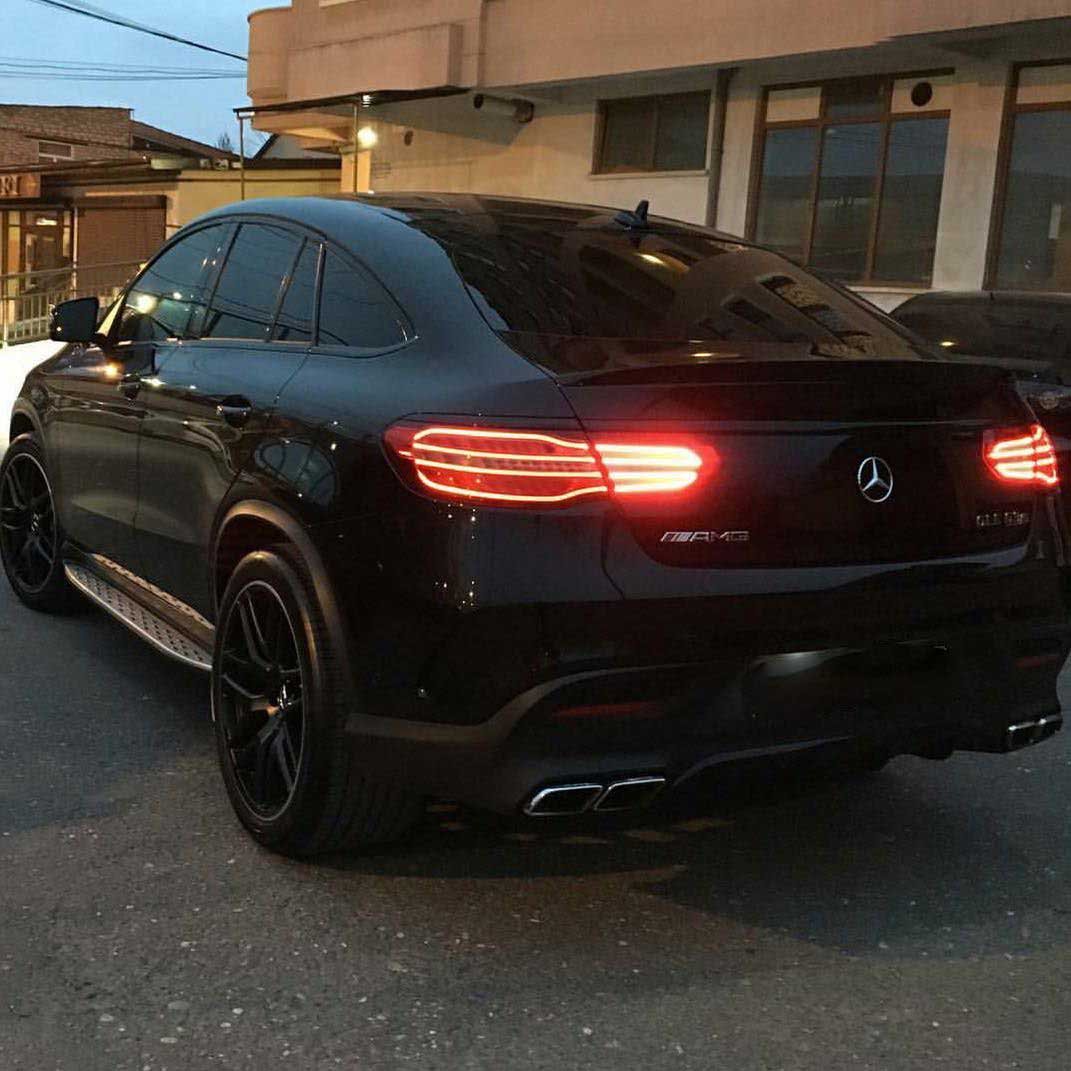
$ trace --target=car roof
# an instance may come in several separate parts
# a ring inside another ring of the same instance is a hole
[[[213,210],[194,222],[237,215],[267,215],[290,220],[319,230],[343,244],[362,231],[388,223],[404,223],[419,229],[422,222],[440,222],[448,218],[459,227],[471,229],[474,233],[485,229],[487,217],[550,217],[561,223],[571,221],[590,225],[604,219],[609,224],[620,208],[614,207],[484,194],[421,192],[417,191],[376,194],[340,194],[258,199],[235,203]],[[686,222],[652,215],[649,221],[660,230],[676,230],[701,233],[708,236],[739,243],[741,239]]]
[[[994,290],[977,290],[975,291],[931,291],[911,297],[897,308],[916,307],[920,305],[984,305],[1021,304],[1071,306],[1071,293],[1056,291]]]

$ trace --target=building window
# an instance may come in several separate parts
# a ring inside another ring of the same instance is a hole
[[[71,144],[53,141],[43,141],[38,141],[39,162],[62,162],[71,160],[73,156],[73,148]]]
[[[998,219],[994,282],[1000,288],[1043,290],[1071,290],[1071,63],[1022,68],[1018,73],[1003,157],[1002,197],[997,204]]]
[[[710,97],[708,91],[607,101],[600,105],[600,134],[594,171],[603,174],[638,172],[703,170],[706,166]]]
[[[947,143],[950,75],[924,77],[857,79],[767,91],[757,190],[752,200],[750,234],[759,242],[844,281],[928,285],[931,280]]]

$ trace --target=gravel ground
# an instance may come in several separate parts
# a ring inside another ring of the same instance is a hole
[[[98,612],[64,620],[36,616],[16,605],[4,586],[0,604],[0,1068],[72,1071],[237,1068],[724,1068],[730,1071],[955,1068],[1067,1069],[1071,1044],[1071,736],[1010,757],[958,756],[943,764],[901,758],[878,776],[843,783],[759,776],[719,795],[624,821],[544,825],[484,818],[437,804],[406,848],[306,865],[270,857],[245,838],[229,812],[216,770],[204,678],[160,658]]]

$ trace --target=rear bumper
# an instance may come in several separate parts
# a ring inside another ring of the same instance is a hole
[[[505,812],[523,811],[543,789],[560,785],[606,786],[639,778],[663,778],[670,789],[715,766],[829,748],[882,757],[911,752],[940,758],[957,749],[1001,752],[1041,741],[1061,727],[1056,680],[1071,647],[1071,629],[1062,618],[1030,623],[1007,621],[849,646],[736,650],[706,661],[634,665],[611,665],[545,679],[514,696],[487,720],[471,726],[359,715],[349,721],[356,759],[371,776],[398,781],[422,791]],[[591,791],[587,802],[593,804],[601,794]]]

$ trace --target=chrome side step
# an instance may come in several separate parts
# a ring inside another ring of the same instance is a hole
[[[212,655],[208,650],[193,641],[161,617],[83,565],[76,562],[65,562],[66,577],[74,587],[144,640],[161,652],[181,662],[206,672],[211,669]]]

